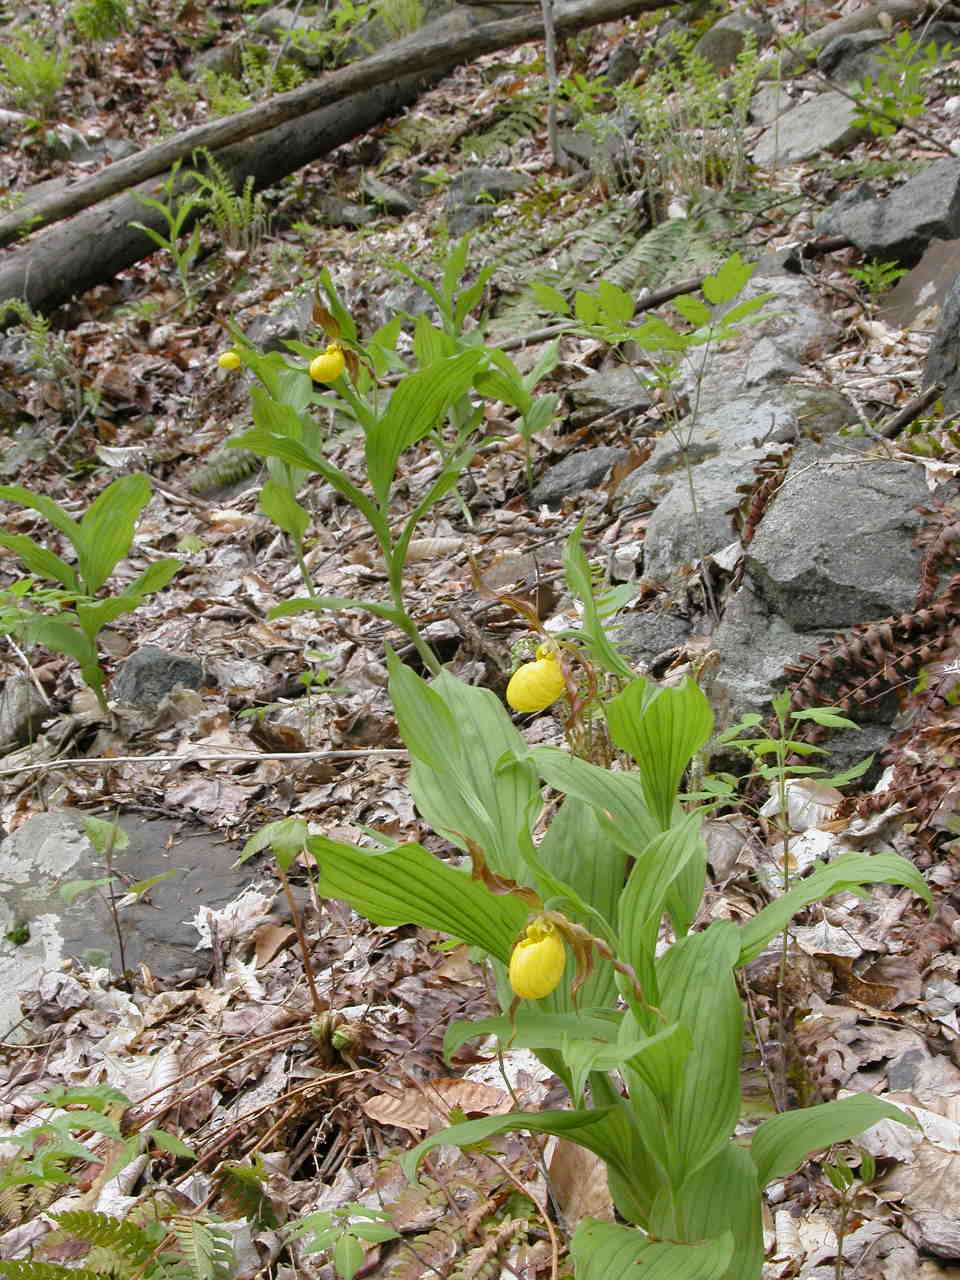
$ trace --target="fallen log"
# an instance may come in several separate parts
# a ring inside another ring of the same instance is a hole
[[[324,107],[417,73],[433,74],[442,67],[441,75],[484,54],[539,38],[544,32],[540,13],[478,24],[476,15],[465,7],[388,46],[385,50],[239,113],[196,126],[139,153],[109,165],[88,178],[22,206],[0,218],[0,248],[24,234],[69,217],[105,199],[163,173],[201,147],[213,151],[244,140]],[[634,13],[664,8],[664,0],[589,0],[556,13],[555,26],[558,32],[574,31]]]

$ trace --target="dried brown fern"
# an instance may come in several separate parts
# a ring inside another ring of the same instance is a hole
[[[766,455],[754,464],[755,478],[751,483],[738,486],[736,491],[744,495],[738,505],[726,513],[730,515],[734,530],[745,548],[751,542],[770,502],[785,480],[788,465],[795,448],[791,446],[780,451]]]

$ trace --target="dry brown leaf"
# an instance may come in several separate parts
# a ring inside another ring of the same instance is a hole
[[[605,1221],[614,1221],[614,1209],[607,1182],[606,1167],[597,1155],[568,1140],[559,1139],[549,1161],[550,1186],[570,1229],[574,1228],[583,1218],[589,1216]]]
[[[285,947],[291,944],[296,937],[296,930],[290,926],[285,926],[273,923],[265,923],[256,929],[254,936],[254,947],[258,967],[266,965]]]
[[[363,1103],[363,1109],[369,1118],[381,1124],[388,1124],[414,1132],[420,1132],[448,1124],[451,1109],[457,1107],[467,1116],[505,1114],[513,1108],[513,1101],[506,1091],[470,1081],[452,1078],[441,1078],[427,1083],[421,1088],[406,1088],[396,1094],[378,1094]]]

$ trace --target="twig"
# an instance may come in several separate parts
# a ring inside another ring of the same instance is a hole
[[[938,398],[944,389],[943,383],[935,383],[913,398],[900,410],[884,423],[879,426],[877,433],[884,438],[890,439],[896,436]]]
[[[216,753],[198,752],[180,756],[160,755],[77,758],[63,758],[51,761],[42,761],[0,770],[0,778],[36,770],[45,772],[56,769],[67,769],[126,763],[185,765],[205,761],[241,761],[253,763],[268,760],[291,760],[409,758],[406,748],[391,749],[322,750],[307,752],[275,753]]]

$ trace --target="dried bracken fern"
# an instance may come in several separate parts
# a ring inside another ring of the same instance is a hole
[[[788,465],[794,451],[793,446],[768,454],[754,464],[755,479],[750,483],[738,486],[736,491],[744,495],[738,506],[728,511],[735,531],[744,547],[750,544],[772,499],[784,482]]]
[[[255,473],[263,463],[258,455],[245,450],[227,448],[214,452],[206,463],[197,468],[190,482],[189,488],[193,493],[204,495],[227,488]]]

